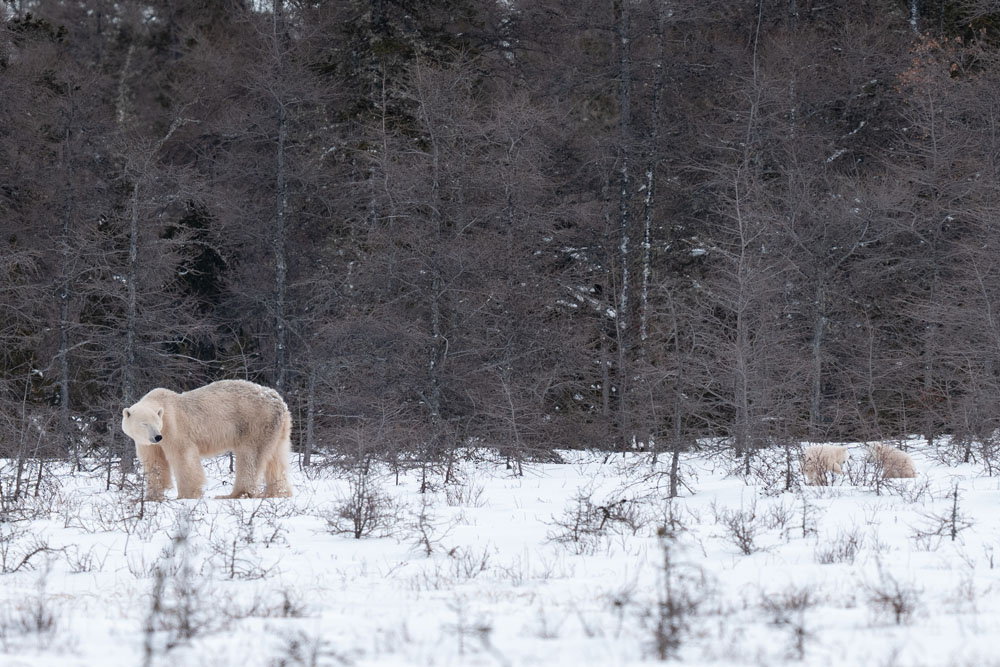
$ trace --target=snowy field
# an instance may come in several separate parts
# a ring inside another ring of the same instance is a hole
[[[297,496],[288,500],[214,500],[138,504],[137,489],[105,492],[102,474],[56,475],[0,524],[0,661],[4,667],[181,665],[215,667],[289,667],[299,665],[639,665],[665,658],[687,665],[1000,665],[1000,479],[986,475],[981,464],[953,464],[914,442],[919,478],[881,487],[859,484],[862,447],[851,448],[851,472],[832,485],[781,493],[776,475],[733,475],[738,463],[718,453],[686,457],[683,497],[665,501],[665,477],[642,455],[605,461],[602,454],[567,453],[565,464],[528,464],[519,478],[485,455],[461,462],[450,484],[436,471],[434,491],[421,495],[419,473],[373,472],[360,487],[357,476],[331,468],[295,478]],[[213,495],[226,492],[224,460],[207,465]],[[778,451],[766,455],[776,467],[785,457]]]

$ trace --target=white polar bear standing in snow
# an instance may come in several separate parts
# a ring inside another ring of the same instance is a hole
[[[266,497],[286,497],[292,494],[289,477],[291,417],[284,400],[273,389],[242,380],[222,380],[181,394],[162,388],[153,389],[133,405],[123,410],[122,429],[134,442],[147,479],[146,497],[151,500],[163,500],[164,491],[174,486],[170,475],[176,480],[179,498],[201,498],[206,477],[199,459],[228,452],[235,453],[235,479],[229,499],[259,496],[259,484],[263,475]]]
[[[874,443],[869,448],[869,461],[879,467],[883,478],[912,478],[916,477],[915,465],[911,457],[906,453],[889,444],[881,443]]]
[[[803,455],[802,470],[809,485],[827,485],[829,481],[828,473],[843,474],[842,465],[848,460],[848,450],[847,446],[823,445],[813,445],[806,448]]]

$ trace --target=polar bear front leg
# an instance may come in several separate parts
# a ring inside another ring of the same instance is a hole
[[[191,448],[172,448],[165,453],[170,461],[177,484],[178,494],[178,499],[198,499],[202,498],[205,481],[205,474],[196,449],[192,444]]]
[[[145,499],[152,501],[162,501],[164,497],[164,492],[173,487],[171,476],[171,467],[161,446],[156,445],[136,446],[137,455],[141,463],[145,480]]]

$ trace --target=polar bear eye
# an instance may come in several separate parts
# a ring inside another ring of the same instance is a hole
[[[131,416],[131,414],[129,410],[128,409],[124,409],[124,415],[126,418],[130,418]]]

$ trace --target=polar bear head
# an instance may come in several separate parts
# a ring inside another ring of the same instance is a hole
[[[141,401],[123,410],[122,429],[138,446],[155,444],[163,441],[162,430],[163,407],[152,405]]]

